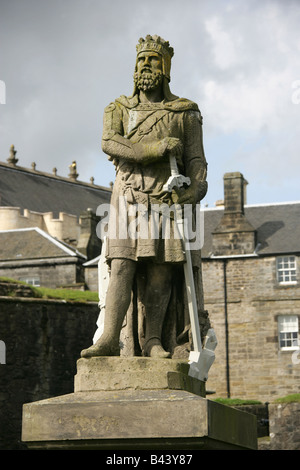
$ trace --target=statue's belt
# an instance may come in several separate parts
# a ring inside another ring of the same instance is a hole
[[[132,186],[124,186],[123,188],[123,192],[125,196],[128,203],[133,204],[141,204],[145,206],[149,209],[150,205],[155,205],[168,204],[168,202],[170,198],[166,199],[165,198],[163,199],[155,197],[143,192],[131,187]]]
[[[122,192],[126,199],[126,203],[134,205],[137,204],[137,211],[143,213],[143,210],[145,207],[147,212],[151,211],[156,212],[168,218],[173,219],[175,218],[174,209],[174,204],[171,197],[170,193],[162,196],[161,198],[152,196],[148,194],[133,188],[130,186],[123,185]]]

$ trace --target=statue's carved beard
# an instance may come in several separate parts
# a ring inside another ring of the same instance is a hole
[[[148,91],[154,90],[158,88],[162,82],[162,79],[163,75],[161,71],[157,72],[150,72],[146,71],[148,72],[143,72],[139,74],[137,73],[134,74],[134,79],[135,83],[139,90]]]

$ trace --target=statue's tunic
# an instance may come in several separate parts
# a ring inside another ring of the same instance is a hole
[[[174,234],[174,221],[171,213],[171,227],[170,236],[162,236],[162,216],[160,211],[163,203],[171,206],[176,200],[176,194],[167,192],[162,188],[170,176],[170,166],[169,157],[164,155],[167,143],[163,139],[167,137],[179,138],[183,145],[182,157],[177,160],[179,172],[190,177],[194,191],[194,204],[201,199],[201,185],[206,179],[206,162],[203,150],[202,137],[202,117],[196,104],[186,99],[176,99],[172,101],[157,103],[139,103],[137,94],[130,98],[122,96],[109,105],[105,110],[102,144],[103,151],[109,155],[109,159],[113,161],[116,167],[116,177],[112,194],[111,203],[114,207],[113,216],[117,223],[107,241],[107,257],[108,261],[114,258],[125,258],[135,260],[150,259],[158,263],[170,262],[175,263],[183,263],[184,257],[181,238]],[[134,215],[130,219],[130,207],[134,204],[140,204],[143,210],[135,216],[148,217],[148,236],[137,234],[124,236],[124,224],[121,224],[123,232],[119,233],[119,220],[123,221],[127,216],[126,228],[130,226]],[[150,218],[151,211],[159,206],[159,236],[157,237],[157,227],[153,230],[153,223],[157,218]],[[127,206],[124,211],[124,197],[126,196]],[[143,212],[146,207],[147,213]]]

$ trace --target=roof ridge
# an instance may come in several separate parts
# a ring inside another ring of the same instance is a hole
[[[271,206],[288,205],[293,205],[300,204],[300,201],[287,201],[285,202],[279,202],[265,203],[247,204],[244,205],[245,208],[250,207],[262,207]]]
[[[288,205],[295,205],[299,204],[300,206],[300,201],[287,201],[286,202],[282,202],[262,203],[246,204],[245,203],[244,208],[259,207],[279,206]],[[222,205],[223,206],[211,207],[201,207],[201,210],[208,211],[210,210],[213,211],[219,210],[223,211],[224,210],[224,206]]]
[[[2,167],[9,170],[23,172],[28,173],[34,176],[39,177],[44,177],[49,178],[55,180],[62,181],[71,184],[86,186],[92,189],[100,189],[111,192],[111,188],[95,184],[96,183],[90,183],[79,180],[74,180],[64,176],[57,175],[43,171],[35,170],[37,169],[32,169],[16,165],[12,167],[10,164],[0,161],[0,167]]]

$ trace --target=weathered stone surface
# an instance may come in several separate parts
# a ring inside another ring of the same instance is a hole
[[[138,357],[127,358],[123,357],[93,357],[91,358],[82,358],[77,361],[77,374],[75,377],[75,392],[109,390],[139,390],[162,389],[169,389],[186,390],[201,396],[205,398],[205,384],[202,382],[188,375],[189,365],[186,360],[177,360],[156,358]]]
[[[172,440],[178,445],[178,439],[191,439],[195,448],[217,448],[256,449],[256,420],[255,416],[216,403],[182,390],[123,390],[117,391],[80,392],[24,405],[23,410],[23,425],[22,440],[31,448],[85,448],[90,447],[100,449],[109,447],[110,441],[114,440],[115,449],[121,448],[125,441],[130,449],[146,447],[155,441],[168,439],[168,448],[172,448]]]
[[[22,297],[32,297],[33,295],[32,290],[30,286],[19,283],[9,282],[0,282],[0,296]]]
[[[296,403],[269,404],[269,411],[270,433],[270,439],[269,450],[300,450],[300,403],[294,402]]]
[[[106,449],[113,445],[115,449],[126,448],[162,448],[167,438],[169,448],[178,448],[178,440],[186,440],[184,444],[196,448],[256,448],[256,416],[207,400],[195,393],[187,392],[189,364],[181,360],[144,358],[95,357],[77,360],[77,370],[74,393],[23,405],[23,420],[22,439],[29,448],[77,448]],[[200,383],[197,392],[204,392],[204,384]],[[193,382],[201,382],[194,378]]]

